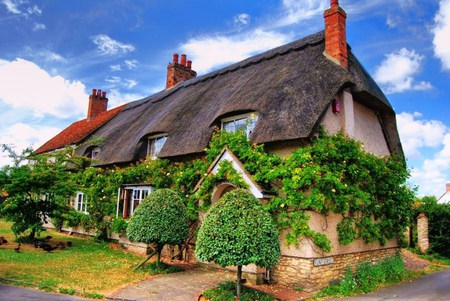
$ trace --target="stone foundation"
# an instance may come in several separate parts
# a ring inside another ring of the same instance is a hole
[[[345,272],[347,265],[354,270],[358,263],[366,262],[370,262],[374,263],[378,261],[398,254],[400,248],[389,248],[383,249],[330,256],[323,258],[304,258],[289,256],[282,256],[277,266],[271,269],[271,277],[279,284],[301,288],[309,292],[316,291],[327,286],[331,283],[339,280]],[[316,267],[314,263],[316,260]]]

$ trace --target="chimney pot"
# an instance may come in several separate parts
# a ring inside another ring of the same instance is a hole
[[[186,66],[186,54],[182,54],[181,57],[181,63],[180,61],[181,65]]]
[[[330,0],[331,7],[324,12],[325,26],[325,51],[326,55],[346,69],[348,68],[348,53],[346,37],[346,14],[344,10],[339,6],[339,0]]]
[[[92,89],[92,94],[89,98],[88,110],[87,119],[88,121],[94,118],[101,113],[107,111],[108,100],[106,97],[106,91],[101,92],[101,89]]]
[[[174,53],[173,56],[173,63],[178,63],[179,56],[178,53]]]
[[[189,80],[196,77],[197,73],[192,69],[192,61],[186,61],[187,57],[186,54],[182,54],[180,63],[178,63],[178,58],[179,58],[178,54],[173,54],[173,63],[169,63],[167,67],[166,84],[166,89],[170,88],[185,80]]]

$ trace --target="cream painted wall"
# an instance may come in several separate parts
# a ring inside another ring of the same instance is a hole
[[[331,253],[320,250],[310,239],[303,238],[299,240],[298,245],[291,245],[289,246],[285,243],[284,238],[286,233],[282,233],[280,237],[281,243],[281,251],[282,255],[295,257],[308,258],[317,258],[344,254],[382,249],[387,248],[398,247],[396,239],[388,241],[383,247],[377,242],[366,244],[361,238],[347,245],[341,245],[338,240],[338,234],[336,228],[338,223],[342,220],[342,216],[337,214],[331,213],[327,216],[322,215],[313,211],[309,211],[308,214],[311,218],[308,224],[312,230],[325,234],[330,239],[332,247]]]
[[[390,152],[379,121],[374,111],[354,101],[351,94],[344,91],[340,96],[342,109],[340,113],[332,113],[331,105],[327,110],[321,122],[321,124],[329,134],[335,134],[342,131],[347,135],[359,141],[363,142],[365,149],[369,152],[380,157],[390,155]]]

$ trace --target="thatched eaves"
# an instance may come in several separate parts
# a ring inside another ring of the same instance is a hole
[[[117,164],[135,161],[145,155],[147,136],[166,132],[168,138],[159,156],[163,158],[201,154],[207,146],[215,126],[219,126],[222,117],[245,112],[257,112],[258,121],[251,137],[252,141],[258,143],[272,143],[311,137],[317,129],[320,119],[336,95],[345,88],[354,94],[356,100],[376,110],[383,121],[389,146],[393,153],[403,154],[395,125],[395,114],[386,97],[350,51],[349,56],[349,70],[345,69],[333,62],[324,55],[324,33],[320,32],[310,36],[274,49],[219,70],[178,84],[174,87],[151,96],[128,104],[116,117],[95,132],[95,137],[102,137],[101,153],[97,158],[101,165]],[[85,149],[81,148],[77,151],[82,154]]]

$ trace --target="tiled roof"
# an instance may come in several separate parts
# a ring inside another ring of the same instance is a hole
[[[77,144],[85,138],[91,133],[107,122],[112,118],[116,116],[126,105],[122,105],[113,109],[103,112],[98,115],[94,118],[90,120],[86,118],[79,121],[75,122],[58,134],[36,150],[35,153],[38,154],[48,152],[57,149],[62,148],[68,145]]]

